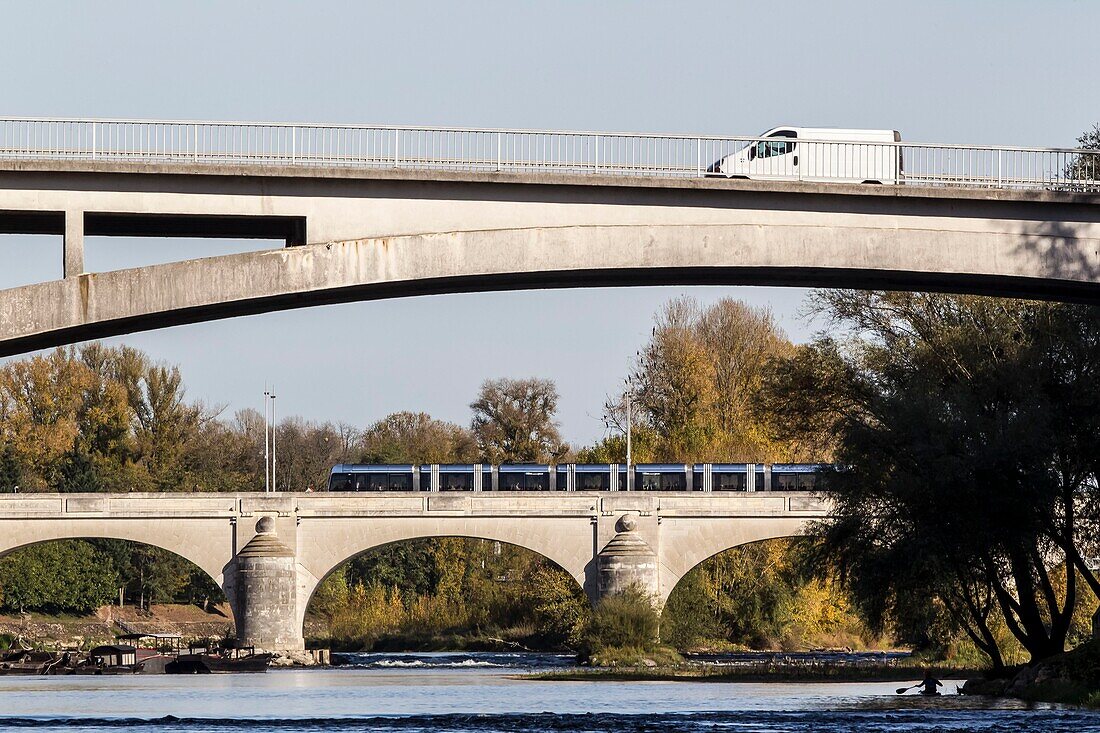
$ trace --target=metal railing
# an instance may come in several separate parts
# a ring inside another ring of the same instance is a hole
[[[850,182],[1044,190],[1100,191],[1100,151],[1062,148],[1036,148],[748,137],[724,137],[583,132],[227,122],[0,118],[0,159],[263,165],[534,173],[681,178],[728,175],[758,179]]]

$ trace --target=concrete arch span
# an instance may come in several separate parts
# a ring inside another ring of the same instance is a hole
[[[409,518],[405,521],[386,520],[376,522],[360,521],[329,524],[325,530],[327,537],[324,541],[310,539],[303,526],[299,534],[302,550],[299,562],[299,628],[304,627],[305,615],[310,602],[323,580],[349,561],[365,553],[390,545],[413,540],[452,537],[497,541],[525,549],[551,561],[573,578],[581,589],[585,588],[587,573],[593,558],[593,533],[588,518],[582,518],[583,525],[578,528],[576,519],[533,519],[527,522],[502,522],[498,519],[470,517],[456,523],[454,518]]]
[[[0,355],[155,328],[314,305],[440,293],[614,285],[694,284],[760,284],[951,291],[1100,302],[1100,224],[958,219],[933,224],[919,217],[841,216],[821,221],[793,215],[764,223],[579,226],[484,230],[362,239],[200,259],[148,267],[77,276],[0,291]]]

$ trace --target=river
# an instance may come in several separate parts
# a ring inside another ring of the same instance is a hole
[[[807,731],[841,733],[983,731],[1013,733],[1100,733],[1100,713],[1043,706],[1029,707],[1016,701],[958,697],[925,698],[895,694],[898,683],[551,682],[516,679],[523,671],[569,666],[570,659],[551,655],[479,654],[379,654],[354,656],[355,665],[328,669],[271,670],[265,675],[0,677],[0,730],[32,730],[44,733],[137,730],[164,733],[320,731],[487,732],[528,733],[579,731],[597,733],[653,733],[675,731],[710,733],[781,733]],[[950,692],[960,681],[944,680]]]

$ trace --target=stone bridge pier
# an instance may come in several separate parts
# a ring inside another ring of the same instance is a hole
[[[470,537],[525,547],[555,563],[574,579],[593,602],[636,585],[662,606],[682,576],[711,555],[742,544],[801,533],[807,522],[825,516],[828,506],[809,494],[771,492],[717,493],[568,492],[439,494],[426,492],[402,494],[33,494],[0,496],[0,555],[40,542],[76,538],[109,538],[129,540],[161,547],[194,562],[223,588],[234,614],[237,640],[267,650],[303,650],[303,628],[308,604],[322,581],[345,562],[364,552],[392,543],[430,537]]]

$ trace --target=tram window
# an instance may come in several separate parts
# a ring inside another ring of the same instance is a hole
[[[742,473],[712,473],[712,490],[717,491],[745,491],[746,487],[746,474]]]
[[[648,473],[638,472],[635,478],[635,489],[642,491],[659,491],[661,487],[660,477],[662,476],[658,473]]]
[[[811,491],[815,490],[817,476],[814,474],[802,474],[798,476],[797,489],[801,491]]]
[[[755,480],[755,490],[761,492],[765,490],[765,476],[763,472],[757,472]]]
[[[556,476],[556,488],[560,491],[564,491],[568,489],[568,471],[563,467],[559,466]],[[579,475],[578,480],[579,482]]]
[[[502,491],[524,491],[524,479],[523,474],[507,472],[501,471],[499,475],[499,489]]]
[[[661,474],[661,482],[660,480],[661,489],[665,491],[685,491],[687,488],[686,479],[686,475],[684,471],[680,471],[673,473],[667,473]]]
[[[465,473],[446,473],[440,472],[440,491],[470,491],[473,487],[473,475]]]
[[[366,474],[357,474],[354,478],[354,491],[366,491],[370,490],[370,476]]]
[[[389,483],[387,474],[368,474],[367,478],[369,491],[387,491]]]
[[[693,490],[698,491],[702,491],[704,488],[703,471],[694,471],[693,474]]]
[[[394,491],[412,491],[412,473],[402,473],[400,474],[389,474],[389,490]]]
[[[540,472],[530,472],[525,474],[525,490],[530,491],[545,491],[549,490],[549,474]]]
[[[798,477],[797,474],[781,473],[773,473],[772,478],[772,484],[773,490],[782,491],[796,491],[798,487],[797,482]]]
[[[336,474],[331,477],[329,491],[350,491],[354,490],[354,483],[350,474]]]
[[[424,468],[422,468],[420,474],[420,490],[426,492],[431,491],[431,471]]]
[[[610,489],[610,476],[608,472],[600,473],[580,473],[576,474],[576,486],[577,490],[595,491],[604,491]]]

